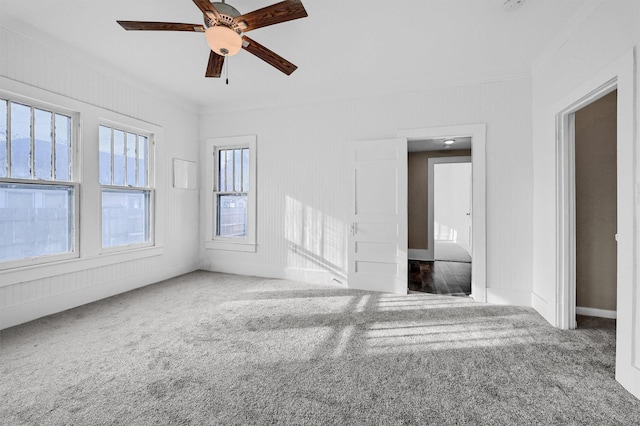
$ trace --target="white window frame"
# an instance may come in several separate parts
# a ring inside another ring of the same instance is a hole
[[[205,248],[210,249],[249,252],[256,252],[257,248],[256,235],[257,195],[257,162],[256,135],[206,139],[206,194],[205,200],[206,206]],[[222,237],[216,235],[217,225],[218,197],[216,196],[218,185],[218,151],[234,148],[249,148],[249,190],[247,194],[247,221],[245,237]]]
[[[155,221],[156,213],[155,174],[155,132],[117,122],[102,119],[98,123],[97,132],[101,126],[110,128],[113,130],[119,130],[125,132],[125,141],[126,139],[126,133],[132,133],[141,136],[147,137],[148,144],[147,173],[147,185],[144,187],[103,184],[98,181],[100,189],[99,200],[100,205],[99,212],[100,240],[100,254],[110,254],[129,250],[133,250],[154,247],[156,243]],[[102,239],[103,213],[102,203],[104,190],[139,191],[149,191],[149,241],[116,246],[104,247]],[[99,136],[97,141],[99,144]]]
[[[69,253],[49,254],[0,262],[0,271],[39,265],[79,258],[80,254],[80,221],[79,200],[80,186],[78,181],[80,165],[79,161],[78,148],[80,113],[76,111],[28,98],[0,91],[0,100],[22,104],[31,108],[39,109],[56,114],[67,116],[71,118],[70,140],[70,160],[69,181],[63,181],[4,177],[0,178],[0,183],[9,184],[61,187],[68,187],[73,189],[73,203],[72,207],[73,217],[73,235],[72,239],[73,247]],[[11,169],[11,154],[7,159],[7,169]],[[33,126],[31,131],[32,145],[33,143]],[[31,118],[33,124],[33,114]],[[33,165],[35,160],[31,160]]]

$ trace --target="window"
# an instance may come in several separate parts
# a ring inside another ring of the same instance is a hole
[[[6,99],[0,99],[0,262],[12,266],[19,266],[28,260],[29,264],[36,263],[40,257],[45,261],[77,256],[76,207],[77,184],[73,182],[72,137],[72,114]]]
[[[250,171],[249,166],[249,147],[239,147],[237,148],[217,149],[217,180],[218,184],[216,188],[216,237],[246,238],[247,233],[247,207]]]
[[[150,184],[151,155],[150,146],[150,136],[103,125],[99,125],[99,178],[102,190],[102,249],[114,247],[152,245],[152,216],[153,194]]]
[[[209,239],[206,245],[210,248],[243,251],[255,251],[256,172],[255,149],[255,136],[210,139],[207,144],[208,157],[213,159],[207,171],[208,198],[208,212],[211,216],[211,226],[207,228]]]

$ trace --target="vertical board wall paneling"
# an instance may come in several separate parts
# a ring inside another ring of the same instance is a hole
[[[80,151],[81,163],[88,168],[81,172],[81,235],[85,235],[82,251],[89,263],[73,261],[60,264],[38,266],[21,270],[0,272],[0,329],[4,328],[197,269],[198,262],[198,227],[165,226],[182,217],[188,218],[187,223],[197,223],[198,191],[178,192],[168,184],[167,172],[173,157],[194,161],[198,159],[198,117],[193,106],[165,97],[142,84],[129,81],[93,64],[91,59],[65,53],[65,47],[53,47],[33,38],[0,26],[0,90],[40,101],[73,109],[81,113],[83,126]],[[98,120],[106,117],[126,123],[132,122],[153,123],[163,129],[156,148],[156,233],[159,237],[157,242],[166,248],[154,251],[153,257],[99,256],[99,240],[86,240],[86,234],[99,235],[98,205],[99,197],[97,183],[85,179],[96,179],[97,133]],[[179,212],[168,211],[168,206],[174,206]]]
[[[523,157],[521,164],[512,162],[508,155],[530,150],[530,138],[522,137],[521,130],[530,128],[530,78],[493,83],[326,101],[242,111],[217,111],[203,116],[200,126],[201,138],[248,134],[256,134],[258,142],[258,250],[256,254],[237,253],[203,249],[201,256],[205,268],[219,271],[275,277],[299,277],[329,283],[333,278],[344,282],[347,262],[346,241],[348,229],[348,182],[352,177],[347,174],[346,147],[349,141],[391,138],[396,136],[397,130],[486,122],[488,131],[487,150],[498,155],[488,168],[489,215],[496,211],[497,218],[510,200],[497,194],[504,192],[525,200],[532,197],[530,158]],[[531,212],[522,207],[518,220],[507,220],[500,234],[501,242],[488,239],[494,254],[505,257],[492,263],[492,282],[488,285],[506,290],[509,300],[519,303],[530,298],[531,277],[514,269],[519,267],[531,272]],[[204,206],[201,207],[202,220],[206,220]],[[293,252],[291,238],[297,251]]]
[[[523,110],[529,112],[531,108],[531,90],[530,83],[524,84],[519,80],[500,83],[490,83],[483,86],[483,121],[496,124],[487,126],[487,210],[487,258],[493,260],[487,264],[487,294],[489,302],[510,301],[521,305],[530,306],[530,295],[520,289],[531,290],[532,262],[532,244],[522,244],[533,239],[532,216],[532,196],[533,192],[532,175],[531,118],[522,115]],[[518,300],[514,292],[523,298]],[[511,98],[510,102],[504,102],[507,98]],[[492,141],[504,141],[499,144]],[[514,252],[520,253],[514,256]]]

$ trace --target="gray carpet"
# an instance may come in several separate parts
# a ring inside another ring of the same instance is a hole
[[[434,260],[444,261],[461,262],[470,263],[472,260],[468,252],[461,246],[454,241],[442,240],[434,240]]]
[[[310,285],[287,281],[241,277],[200,271],[0,332],[0,422],[5,425],[300,424],[403,424],[580,425],[640,424],[640,403],[614,380],[614,332],[609,328],[562,331],[552,328],[533,309],[477,304],[470,299],[424,294],[401,296]]]

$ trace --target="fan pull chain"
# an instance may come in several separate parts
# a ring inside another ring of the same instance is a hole
[[[230,84],[229,83],[229,79],[228,77],[229,71],[229,57],[227,56],[225,63],[225,67],[226,81],[226,85]]]

